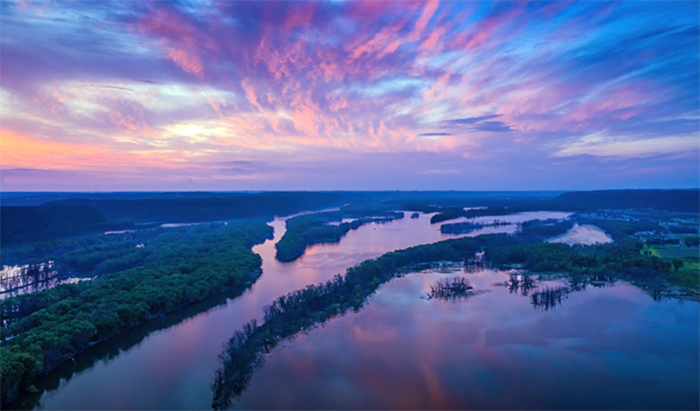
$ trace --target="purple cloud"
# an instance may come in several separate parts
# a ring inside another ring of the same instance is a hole
[[[126,6],[107,2],[2,3],[1,49],[2,103],[0,113],[5,141],[2,152],[3,179],[42,168],[67,176],[89,173],[125,189],[136,180],[118,177],[131,169],[153,186],[176,187],[186,181],[220,187],[268,188],[285,180],[278,176],[293,169],[299,181],[317,181],[317,187],[335,188],[310,176],[320,168],[345,186],[420,184],[465,184],[456,176],[490,168],[485,160],[497,158],[531,180],[531,188],[574,188],[608,184],[610,175],[585,172],[586,177],[558,181],[558,175],[583,175],[579,170],[614,165],[613,172],[628,175],[618,183],[641,187],[650,181],[648,170],[667,170],[659,185],[697,184],[697,133],[700,129],[699,8],[695,2],[636,3],[502,2],[217,2],[208,8],[197,2],[128,2]],[[383,183],[345,176],[351,169],[340,164],[368,165],[378,156],[389,156],[371,167]],[[442,172],[423,173],[419,179],[391,174],[417,158],[425,162],[425,170],[442,170],[442,164],[457,162]],[[85,155],[69,156],[71,150],[119,159],[86,169]],[[490,171],[483,174],[494,190],[511,184],[509,174]],[[318,153],[333,153],[329,164]],[[298,167],[295,160],[303,158],[309,167]],[[680,164],[664,160],[676,156]]]

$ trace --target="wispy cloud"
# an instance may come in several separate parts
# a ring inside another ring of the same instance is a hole
[[[489,132],[505,132],[514,131],[513,127],[501,121],[486,121],[488,120],[500,117],[500,113],[495,115],[488,115],[477,117],[472,117],[443,120],[440,124],[440,128],[458,128],[462,131],[469,132],[476,132],[480,131]]]
[[[451,133],[441,132],[434,132],[430,133],[422,133],[417,135],[420,137],[435,137],[445,136],[449,136],[453,135]]]
[[[496,118],[502,115],[498,114],[493,115],[489,115],[477,117],[456,118],[456,119],[443,120],[441,123],[441,127],[447,128],[450,127],[461,127],[467,125],[472,125],[488,120]]]
[[[654,156],[660,154],[688,152],[696,152],[700,150],[700,140],[697,134],[682,136],[674,136],[640,139],[616,138],[600,133],[573,139],[561,146],[554,152],[553,157],[564,157],[580,155],[589,155],[599,157],[622,157],[626,158]]]
[[[671,163],[651,155],[675,155],[698,149],[689,138],[700,130],[700,31],[698,2],[493,2],[247,2],[229,1],[210,4],[186,0],[175,2],[29,2],[25,8],[14,2],[1,2],[0,121],[3,125],[2,168],[60,170],[108,175],[118,181],[116,170],[141,169],[139,179],[122,178],[125,187],[140,180],[173,185],[221,179],[219,187],[232,189],[233,176],[257,176],[260,186],[292,174],[268,168],[273,162],[284,168],[300,158],[312,165],[324,164],[327,175],[341,179],[343,161],[366,165],[374,155],[396,155],[390,166],[399,169],[399,159],[417,155],[439,163],[460,160],[459,166],[448,168],[485,176],[497,188],[512,181],[489,168],[495,157],[548,186],[580,164],[562,163],[563,157],[589,156],[585,167],[637,158],[670,169]],[[667,184],[697,178],[698,159],[687,156],[674,165]],[[639,172],[639,185],[649,180],[644,162],[624,163]],[[390,188],[402,177],[389,178],[389,162],[376,172]],[[410,180],[428,188],[450,175],[422,175],[433,180]],[[313,184],[312,171],[295,167],[297,180]],[[333,152],[335,161],[327,166],[316,154]],[[423,170],[443,170],[441,166],[426,164]]]

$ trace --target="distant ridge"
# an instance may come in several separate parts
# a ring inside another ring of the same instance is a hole
[[[554,200],[555,204],[615,208],[648,208],[671,211],[700,213],[700,189],[673,189],[669,190],[655,189],[642,189],[636,190],[628,189],[626,190],[610,190],[588,191],[569,192],[561,194]]]
[[[310,209],[341,205],[348,201],[343,195],[334,193],[302,192],[271,192],[251,194],[245,193],[219,194],[213,193],[205,197],[200,193],[193,197],[187,198],[176,197],[170,198],[120,199],[88,199],[78,198],[47,202],[41,206],[67,205],[74,206],[80,205],[92,207],[102,212],[110,219],[127,218],[139,222],[147,221],[174,222],[209,221],[242,218],[266,218],[275,215],[286,215]]]
[[[74,234],[93,229],[99,229],[108,227],[108,220],[102,212],[92,207],[81,205],[44,205],[40,206],[0,206],[0,237],[5,246],[26,238],[42,238],[47,234]]]

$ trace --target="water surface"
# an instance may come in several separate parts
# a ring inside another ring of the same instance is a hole
[[[508,279],[508,273],[490,271],[468,274],[458,272],[449,274],[432,272],[404,276],[383,285],[361,310],[333,320],[274,349],[263,366],[253,377],[248,388],[233,406],[237,409],[698,409],[699,380],[698,365],[698,303],[673,300],[658,303],[632,285],[621,283],[569,293],[559,306],[547,309],[533,306],[529,297],[516,293],[497,283]],[[424,298],[432,283],[449,276],[466,276],[478,290],[487,292],[466,299],[447,301]],[[536,288],[562,286],[562,281],[542,281]]]

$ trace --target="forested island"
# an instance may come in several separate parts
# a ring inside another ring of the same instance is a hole
[[[289,219],[286,223],[287,230],[282,238],[277,244],[277,259],[284,262],[293,261],[300,257],[309,245],[325,243],[337,243],[349,231],[369,223],[382,223],[405,217],[402,212],[365,209],[355,209],[343,206],[340,211],[318,213],[298,216]]]

